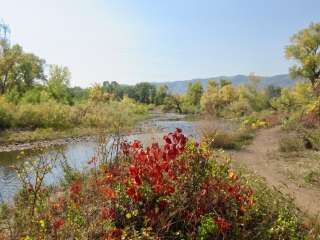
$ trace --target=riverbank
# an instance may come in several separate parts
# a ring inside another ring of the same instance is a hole
[[[75,128],[63,130],[55,130],[51,128],[46,129],[26,130],[8,130],[0,132],[0,152],[6,152],[27,150],[35,148],[50,147],[85,141],[92,141],[95,137],[99,135],[104,131],[106,132],[109,129],[87,128]],[[138,134],[145,132],[160,131],[167,127],[157,125],[157,121],[180,121],[184,119],[191,121],[190,117],[184,115],[173,113],[165,113],[154,110],[145,115],[139,117],[139,121],[135,120],[136,124],[124,130],[123,135]]]
[[[92,135],[92,131],[99,129],[110,132],[115,131],[127,131],[135,127],[136,124],[147,117],[149,111],[149,107],[129,99],[124,99],[121,101],[112,101],[100,103],[92,101],[83,104],[67,105],[55,103],[27,104],[20,104],[16,105],[8,102],[3,98],[1,98],[0,105],[1,105],[0,132],[0,145],[15,143],[25,143],[37,141],[61,139],[68,137],[76,137]]]
[[[94,136],[88,134],[77,136],[66,136],[63,134],[59,134],[59,138],[57,135],[54,136],[58,138],[52,138],[52,134],[49,138],[42,139],[23,142],[19,141],[8,143],[4,143],[0,144],[0,152],[5,152],[20,151],[32,149],[37,148],[47,148],[49,147],[63,145],[71,143],[76,143],[76,142],[92,140]]]
[[[12,168],[12,166],[18,166],[25,159],[17,158],[23,149],[27,155],[30,150],[39,147],[49,147],[44,156],[51,158],[56,153],[55,146],[59,146],[57,151],[63,153],[64,158],[68,160],[68,164],[74,167],[80,171],[84,170],[88,167],[87,163],[97,151],[98,145],[94,135],[91,131],[91,135],[74,137],[68,137],[51,140],[45,140],[22,143],[5,144],[0,146],[0,188],[2,197],[7,201],[11,201],[13,198],[16,191],[19,187],[19,182],[16,173]],[[125,139],[131,140],[138,139],[145,144],[148,144],[156,138],[161,138],[161,133],[174,131],[176,127],[183,129],[188,136],[195,136],[196,135],[194,123],[184,120],[184,115],[172,113],[162,113],[153,111],[146,115],[143,120],[138,123],[129,130],[123,133]],[[55,175],[48,177],[48,184],[56,183],[63,175],[62,169],[54,169]]]

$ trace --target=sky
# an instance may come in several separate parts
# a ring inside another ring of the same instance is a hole
[[[72,74],[71,84],[75,86],[88,87],[104,81],[116,81],[127,84],[133,84],[144,81],[154,82],[223,76],[254,73],[267,76],[288,72],[288,68],[292,63],[284,58],[284,47],[290,43],[290,36],[314,22],[320,22],[320,0],[157,0],[0,0],[0,17],[11,27],[11,42],[21,44],[26,52],[32,52],[46,60],[47,64],[56,64],[67,66]]]

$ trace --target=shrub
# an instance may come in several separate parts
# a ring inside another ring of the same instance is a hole
[[[84,114],[81,120],[81,124],[85,126],[100,128],[105,129],[112,132],[126,131],[130,129],[133,125],[138,120],[147,113],[147,109],[144,105],[136,103],[135,101],[127,98],[123,98],[125,99],[121,102],[112,101],[108,103],[94,103],[96,104],[89,103],[85,108]]]
[[[209,238],[212,237],[218,233],[219,229],[218,225],[216,224],[212,215],[208,214],[209,215],[206,215],[201,218],[200,225],[198,229],[198,239],[200,240],[204,240]]]
[[[230,115],[232,117],[242,117],[251,113],[252,111],[252,110],[249,104],[246,100],[241,98],[237,101],[232,102],[228,107],[229,108],[224,109],[224,113],[221,114],[224,116],[228,116]]]
[[[198,236],[203,239],[211,238],[224,239],[237,235],[242,236],[241,229],[246,225],[244,216],[254,203],[252,189],[240,182],[234,172],[225,164],[219,164],[215,159],[211,157],[205,145],[190,141],[178,130],[164,137],[164,144],[162,148],[156,143],[144,149],[138,141],[131,143],[124,142],[120,145],[124,155],[108,166],[103,164],[93,170],[93,174],[73,179],[63,192],[55,194],[43,186],[34,196],[34,186],[28,182],[26,187],[16,199],[15,208],[10,208],[10,214],[0,214],[2,219],[11,219],[5,222],[9,224],[11,231],[0,230],[0,234],[12,238],[21,239],[21,237],[55,239],[96,239],[120,239],[125,236],[128,240],[142,235],[146,239],[194,239]],[[96,165],[97,158],[93,157],[90,163]]]
[[[318,108],[317,107],[317,111],[310,111],[302,114],[301,118],[299,119],[302,125],[307,128],[319,128],[320,126],[320,120]]]
[[[70,110],[70,106],[59,104],[53,101],[49,102],[40,104],[33,105],[35,104],[22,104],[17,106],[17,112],[14,120],[15,126],[23,128],[49,128],[62,129],[70,127],[69,114]]]
[[[217,130],[212,137],[210,147],[215,148],[229,149],[233,149],[238,148],[235,137],[233,134]]]
[[[299,130],[303,136],[303,140],[304,138],[306,148],[311,149],[318,151],[320,150],[320,129],[311,129],[313,130],[303,128]]]
[[[38,104],[42,102],[46,102],[51,100],[50,99],[49,95],[46,90],[42,87],[35,87],[29,90],[24,93],[20,100],[20,103],[25,104]]]
[[[313,171],[309,171],[304,177],[304,181],[307,183],[314,184],[320,184],[320,171],[316,171],[312,170]]]
[[[248,128],[244,128],[236,129],[230,126],[231,129],[225,130],[219,130],[219,126],[214,126],[214,124],[206,125],[208,124],[203,124],[200,126],[201,130],[201,134],[203,138],[206,142],[210,148],[220,148],[228,150],[229,149],[239,149],[244,145],[248,144],[253,138],[253,133],[252,129]]]
[[[264,121],[265,121],[267,126],[270,127],[272,127],[280,124],[281,122],[281,118],[279,114],[277,113],[271,113],[271,114],[264,117]]]
[[[230,168],[229,162],[217,160],[215,153],[209,150],[207,144],[189,141],[178,128],[176,131],[164,136],[164,145],[154,143],[144,149],[139,141],[121,143],[122,156],[106,164],[99,164],[99,158],[94,155],[89,162],[92,166],[91,172],[84,174],[69,171],[62,185],[55,188],[49,188],[43,185],[43,177],[51,167],[50,161],[44,161],[42,165],[35,161],[19,172],[24,187],[16,197],[14,206],[3,205],[0,209],[0,235],[2,239],[168,239],[307,239],[306,232],[302,229],[293,206],[270,190],[253,180],[238,174]],[[31,179],[33,171],[36,176],[40,176],[34,184]]]
[[[253,129],[261,128],[266,127],[267,127],[267,122],[265,120],[261,120],[257,117],[254,115],[250,115],[246,117],[245,117],[242,122],[242,125],[245,127],[249,127]]]
[[[26,97],[17,105],[7,102],[4,98],[0,98],[0,129],[15,128],[29,129],[46,128],[50,128],[58,130],[63,130],[78,127],[82,127],[99,128],[109,130],[114,130],[115,127],[121,126],[121,130],[125,130],[131,128],[141,117],[147,114],[147,108],[145,105],[137,103],[131,99],[125,98],[120,102],[97,103],[91,102],[83,104],[77,104],[72,106],[60,103],[53,100],[43,101],[47,97],[43,91],[39,92],[30,91],[26,93]],[[39,103],[34,103],[32,101],[39,101]],[[26,103],[31,101],[32,103]],[[37,95],[35,99],[33,98]]]
[[[11,103],[16,104],[20,101],[21,96],[21,92],[19,91],[17,87],[15,87],[13,88],[4,95],[5,98],[7,102]]]
[[[4,109],[0,107],[0,130],[3,129],[9,128],[11,125],[12,116]]]
[[[8,103],[7,102],[4,98],[0,96],[0,130],[3,129],[5,129],[11,127],[12,123],[12,117],[13,119],[12,112],[9,110],[11,109],[12,111],[12,104]]]
[[[304,143],[302,139],[295,135],[291,134],[284,136],[279,140],[279,150],[282,152],[298,152],[303,150],[304,148]]]

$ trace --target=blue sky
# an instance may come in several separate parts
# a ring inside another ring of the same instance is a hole
[[[0,18],[10,25],[12,33],[12,42],[21,44],[26,51],[30,51],[47,60],[47,63],[68,66],[72,74],[71,85],[89,86],[106,80],[132,84],[143,81],[163,81],[178,80],[225,75],[246,74],[253,72],[259,75],[270,75],[287,72],[290,63],[284,57],[283,50],[291,35],[313,22],[320,22],[320,0],[160,0],[25,0],[0,0]]]

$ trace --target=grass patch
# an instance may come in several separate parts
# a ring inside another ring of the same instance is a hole
[[[312,170],[308,172],[304,177],[304,181],[309,184],[313,184],[318,185],[320,186],[320,172],[318,171],[316,171]]]

